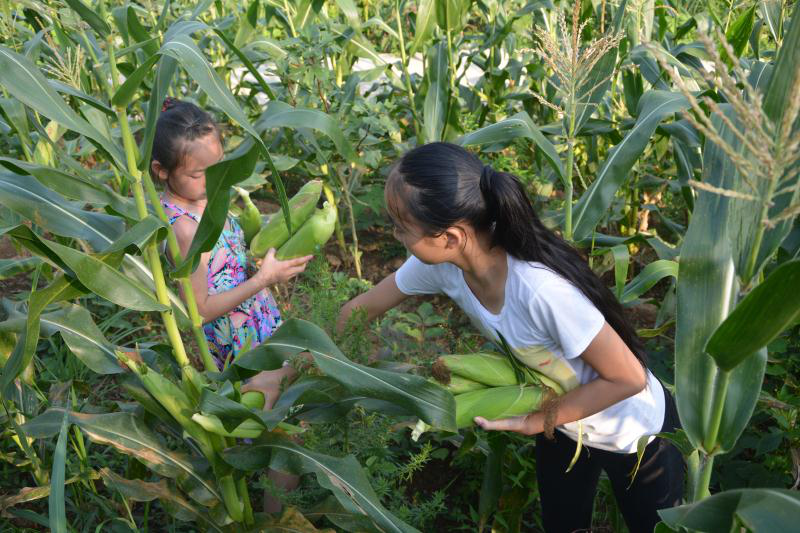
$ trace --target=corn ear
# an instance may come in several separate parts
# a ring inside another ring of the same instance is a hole
[[[262,434],[265,429],[264,426],[253,420],[247,419],[242,422],[231,431],[226,430],[221,420],[216,415],[205,415],[198,413],[192,414],[192,420],[202,427],[206,431],[220,436],[238,438],[256,438]]]
[[[305,223],[277,252],[276,257],[281,260],[290,259],[307,255],[313,253],[316,248],[329,240],[335,229],[337,214],[336,206],[326,201],[322,209],[318,209]]]
[[[242,394],[240,403],[246,407],[253,409],[263,409],[265,404],[265,398],[263,393],[259,391],[249,391]]]
[[[270,248],[278,248],[288,241],[290,236],[283,214],[279,211],[270,217],[268,221],[253,238],[250,244],[250,253],[255,257],[263,257]],[[288,202],[291,215],[292,228],[296,233],[313,213],[322,191],[322,180],[313,180],[306,183]]]
[[[472,391],[486,388],[486,385],[454,374],[451,374],[449,383],[445,384],[439,382],[435,380],[430,380],[441,386],[450,392],[455,395],[461,394]]]
[[[470,354],[446,355],[439,357],[432,368],[433,375],[440,383],[447,384],[456,376],[474,381],[492,387],[508,386],[517,384],[517,378],[512,366],[504,355],[489,353],[474,353]]]
[[[480,416],[489,420],[493,420],[527,414],[538,410],[543,401],[545,394],[543,389],[538,387],[513,385],[511,386],[495,387],[469,392],[455,396],[456,404],[456,422],[458,429],[472,426],[474,417]]]
[[[239,218],[239,222],[244,234],[246,244],[249,245],[255,235],[260,231],[261,225],[261,216],[258,209],[251,200],[249,192],[239,187],[234,187],[243,202],[244,208]]]

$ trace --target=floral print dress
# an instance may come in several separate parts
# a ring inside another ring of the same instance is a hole
[[[281,316],[273,297],[265,288],[235,307],[228,313],[204,325],[204,332],[219,369],[229,357],[237,357],[239,353],[254,348],[270,337],[281,323]],[[210,253],[207,275],[208,295],[214,295],[230,290],[247,280],[247,257],[245,251],[244,234],[235,219],[228,217],[228,228],[224,229]],[[176,205],[162,200],[162,205],[170,211],[168,223],[172,224],[182,216],[187,216],[199,223],[199,217]]]

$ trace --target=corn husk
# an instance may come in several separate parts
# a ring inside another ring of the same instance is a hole
[[[442,386],[455,395],[462,394],[468,392],[487,388],[484,384],[453,374],[450,379],[449,383]]]
[[[459,429],[472,426],[474,417],[480,416],[489,420],[494,420],[527,414],[538,410],[544,399],[545,395],[544,389],[539,387],[512,385],[513,386],[495,387],[469,392],[455,396],[456,404],[456,424]]]
[[[329,240],[335,229],[337,214],[336,206],[326,201],[322,209],[318,209],[303,225],[277,252],[276,257],[281,260],[285,260],[303,256],[313,253],[317,248]]]
[[[221,420],[216,415],[205,415],[198,413],[192,414],[192,420],[202,427],[205,430],[211,433],[225,437],[244,438],[256,438],[262,434],[265,430],[264,426],[253,420],[247,419],[241,422],[237,427],[230,431],[225,429]]]
[[[278,249],[291,238],[283,215],[280,211],[271,216],[267,223],[263,225],[250,244],[250,253],[255,257],[263,257],[271,247]],[[288,202],[291,215],[292,228],[296,233],[313,213],[322,191],[322,180],[313,180],[306,183]]]
[[[506,356],[493,353],[473,353],[469,354],[444,355],[439,357],[432,368],[433,375],[439,382],[446,385],[456,376],[480,383],[486,386],[495,387],[513,385],[517,384],[517,378],[513,368]]]
[[[263,393],[259,391],[249,391],[242,394],[240,403],[245,406],[251,409],[263,409],[265,404],[265,397]]]
[[[249,192],[239,187],[235,187],[236,190],[243,202],[244,207],[239,218],[239,223],[243,231],[247,246],[252,240],[261,228],[261,216],[259,211],[250,198]]]

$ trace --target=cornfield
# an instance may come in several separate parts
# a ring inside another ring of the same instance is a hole
[[[189,277],[223,230],[227,213],[252,218],[248,238],[270,244],[279,235],[286,258],[311,252],[333,237],[318,256],[356,283],[378,280],[389,249],[382,193],[388,165],[408,149],[433,140],[455,142],[521,177],[547,225],[581,250],[626,308],[653,310],[638,332],[664,356],[662,377],[674,391],[683,430],[670,436],[687,459],[688,479],[683,506],[661,511],[663,531],[793,531],[800,516],[799,392],[788,361],[777,363],[769,348],[779,341],[797,353],[800,306],[800,11],[793,0],[730,2],[678,0],[483,0],[334,0],[200,0],[0,0],[0,304],[0,523],[4,530],[167,530],[245,531],[416,531],[437,529],[413,511],[422,501],[411,497],[431,444],[479,458],[480,493],[458,522],[463,530],[517,531],[530,526],[514,475],[523,469],[508,447],[458,421],[453,393],[428,379],[418,363],[455,350],[429,348],[444,332],[442,321],[420,313],[398,317],[415,340],[392,354],[395,364],[375,359],[298,311],[269,340],[218,369],[209,350]],[[208,204],[188,253],[182,254],[148,170],[157,120],[166,96],[192,101],[212,113],[224,132],[225,158],[206,172]],[[766,424],[779,439],[790,483],[727,488],[719,464],[748,444],[742,434]],[[411,454],[398,482],[410,499],[398,504],[348,435],[347,419],[360,415],[391,419],[392,445]],[[242,397],[241,383],[261,371],[277,369],[306,351],[311,365],[268,412]],[[260,513],[258,473],[269,467],[304,476],[312,487],[280,515]],[[330,427],[341,428],[347,453],[324,453],[314,445]],[[321,210],[289,200],[307,183],[327,203]],[[412,444],[409,429],[418,419],[429,428],[426,444]],[[273,212],[263,227],[249,198]],[[768,393],[767,380],[779,379],[780,399]],[[280,291],[285,303],[297,295],[290,286]]]

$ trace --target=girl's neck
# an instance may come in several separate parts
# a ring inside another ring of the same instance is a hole
[[[468,241],[463,253],[454,263],[463,270],[465,278],[472,284],[476,284],[482,288],[490,290],[499,287],[504,287],[507,275],[508,266],[507,261],[507,252],[499,246],[491,247],[489,239],[479,237]]]
[[[202,215],[203,212],[207,204],[207,199],[205,198],[198,200],[192,200],[185,198],[176,192],[167,185],[164,195],[165,200],[198,215]]]

